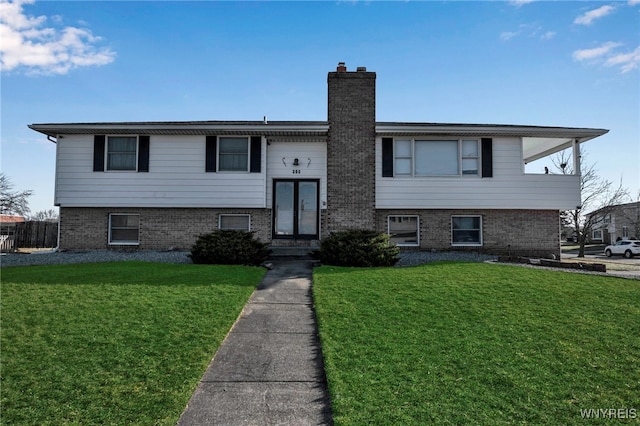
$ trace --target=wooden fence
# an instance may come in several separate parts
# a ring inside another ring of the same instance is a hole
[[[2,251],[14,251],[20,248],[52,248],[57,247],[58,241],[58,222],[34,221],[27,221],[29,222],[16,223],[14,228],[9,230],[8,227],[2,226],[3,234],[1,238],[1,247]],[[5,233],[5,230],[10,231]]]

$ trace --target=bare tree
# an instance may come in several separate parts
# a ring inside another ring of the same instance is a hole
[[[614,210],[616,206],[624,202],[628,197],[628,191],[622,185],[622,181],[616,186],[610,181],[598,176],[595,164],[586,163],[586,154],[581,148],[580,153],[581,159],[580,163],[581,169],[580,179],[581,205],[572,210],[561,212],[562,223],[573,229],[579,245],[578,257],[584,257],[586,243],[594,228],[602,223],[609,214]],[[563,174],[573,174],[573,163],[570,150],[565,150],[552,157],[553,166]],[[598,211],[595,215],[589,214]]]
[[[33,190],[15,191],[14,186],[8,177],[4,173],[0,173],[0,213],[5,214],[11,214],[15,215],[26,216],[30,211],[28,204],[28,198],[33,194]]]
[[[59,217],[57,211],[53,209],[48,209],[50,210],[45,210],[39,211],[29,217],[30,220],[34,221],[57,222]]]

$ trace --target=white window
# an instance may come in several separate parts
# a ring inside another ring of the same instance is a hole
[[[405,139],[396,139],[394,143],[394,168],[396,176],[478,176],[480,156],[478,139],[425,140]]]
[[[462,140],[462,175],[478,175],[479,165],[478,167],[479,159],[479,155],[478,140]]]
[[[107,163],[106,170],[123,171],[135,171],[137,168],[137,157],[138,141],[136,136],[108,136],[106,145]]]
[[[244,214],[241,215],[237,214],[219,214],[219,222],[218,226],[220,230],[237,230],[250,231],[250,215]]]
[[[452,238],[452,245],[457,246],[475,246],[482,245],[482,216],[452,216],[451,222]]]
[[[139,245],[139,240],[140,222],[138,214],[113,213],[109,215],[109,245]]]
[[[388,216],[388,233],[390,236],[390,241],[399,246],[419,246],[419,220],[418,216]]]
[[[606,224],[610,224],[611,222],[611,216],[612,215],[608,214],[604,216],[603,222]]]
[[[395,163],[395,175],[405,175],[412,176],[412,140],[396,140],[394,149]]]
[[[249,139],[246,137],[220,137],[219,142],[218,154],[219,160],[219,171],[249,171]]]
[[[622,237],[625,238],[629,238],[628,226],[623,226],[622,233]]]
[[[592,240],[602,240],[603,238],[603,234],[602,230],[598,229],[592,231]]]

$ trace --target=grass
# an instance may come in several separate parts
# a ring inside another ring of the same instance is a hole
[[[640,285],[639,281],[500,265],[452,263],[440,263],[411,268],[361,269],[323,266],[314,271],[314,296],[334,418],[336,425],[386,424],[464,424],[485,425],[508,424],[585,424],[580,410],[606,408],[634,410],[640,416]],[[626,420],[638,424],[640,418]]]
[[[2,360],[0,371],[2,388],[0,421],[4,424],[144,424],[175,424],[216,350],[264,273],[264,269],[237,266],[177,265],[135,262],[32,267],[2,268],[1,306],[2,324],[0,336]]]

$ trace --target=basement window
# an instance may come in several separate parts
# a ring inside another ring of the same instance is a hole
[[[399,246],[419,246],[419,220],[418,216],[388,216],[388,233],[390,236],[390,241]]]
[[[246,214],[219,214],[219,230],[235,230],[250,231],[250,215]]]
[[[452,216],[451,221],[452,243],[453,246],[478,246],[482,245],[482,216]]]
[[[140,225],[139,214],[113,213],[109,215],[109,245],[139,245],[139,237]]]

